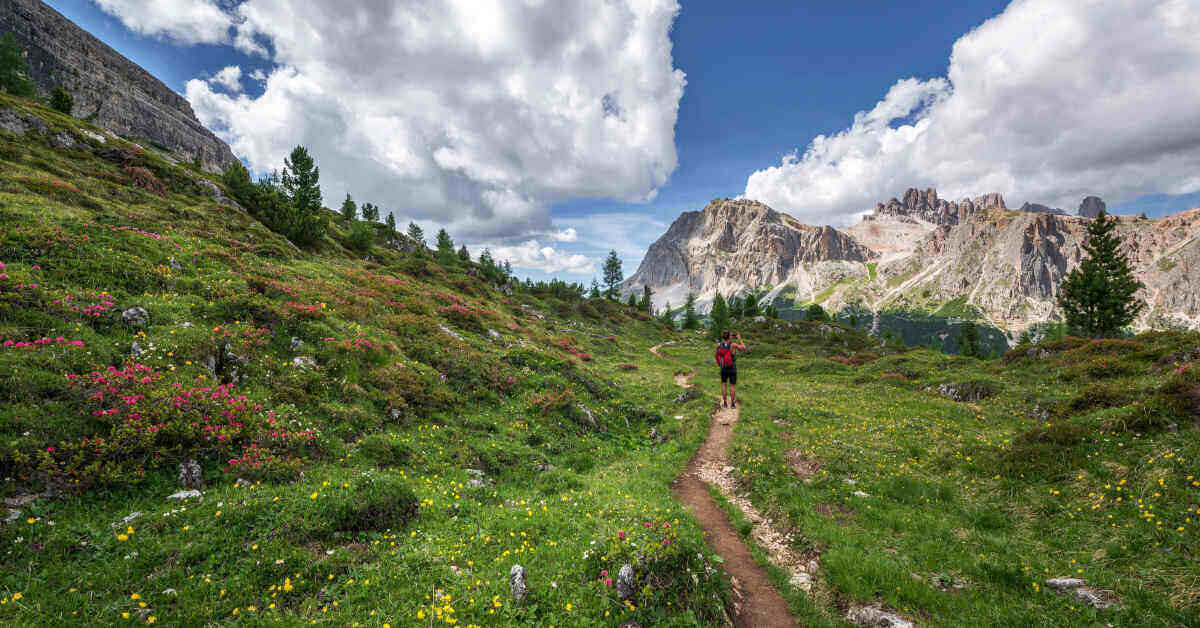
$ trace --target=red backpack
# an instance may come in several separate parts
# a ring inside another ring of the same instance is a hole
[[[719,366],[724,367],[732,367],[734,364],[734,355],[731,346],[726,343],[719,343],[716,350],[715,357]]]

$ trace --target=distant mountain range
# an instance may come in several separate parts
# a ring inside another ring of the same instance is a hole
[[[640,292],[646,284],[652,288],[656,307],[682,305],[689,291],[698,294],[701,310],[706,312],[716,292],[731,296],[752,289],[768,289],[767,297],[783,308],[799,309],[816,302],[831,312],[910,313],[956,319],[973,318],[1013,339],[1021,332],[1059,318],[1056,301],[1061,281],[1080,262],[1087,225],[1106,205],[1096,196],[1084,198],[1074,217],[1057,208],[1027,203],[1019,210],[1007,209],[1002,195],[994,193],[955,202],[939,198],[935,189],[909,189],[899,198],[880,203],[858,224],[846,229],[810,226],[754,200],[716,198],[699,211],[684,212],[650,248],[637,271],[622,285],[626,292]],[[1140,295],[1149,305],[1134,325],[1138,328],[1200,328],[1200,208],[1157,219],[1120,215],[1119,233],[1138,278],[1146,285]]]

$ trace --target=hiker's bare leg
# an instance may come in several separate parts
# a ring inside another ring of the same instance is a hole
[[[724,407],[726,403],[728,384],[727,382],[722,382],[722,402]]]
[[[736,385],[730,384],[729,386],[730,390],[730,394],[731,400],[733,405],[736,405],[737,401],[736,396]]]

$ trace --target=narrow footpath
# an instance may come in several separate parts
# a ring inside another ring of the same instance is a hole
[[[767,628],[797,626],[785,600],[769,581],[767,574],[757,563],[724,512],[711,496],[708,485],[702,477],[705,469],[723,469],[727,463],[727,451],[732,434],[740,415],[740,408],[718,408],[711,417],[709,433],[704,443],[690,461],[686,469],[672,483],[672,491],[697,519],[709,544],[723,560],[723,568],[731,578],[734,588],[734,624],[739,628]],[[676,384],[690,388],[690,380],[696,371],[690,369],[675,376]],[[665,343],[651,348],[650,352],[659,358],[671,360],[658,351]]]

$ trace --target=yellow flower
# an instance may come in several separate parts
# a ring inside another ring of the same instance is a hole
[[[311,499],[315,500],[318,496],[318,494],[319,493],[315,492],[310,495],[310,499]]]
[[[152,624],[156,622],[157,620],[155,616],[152,615],[147,618],[147,622],[148,624]]]
[[[125,534],[121,533],[123,534],[118,534],[116,538],[119,542],[123,542],[128,541],[129,537]]]
[[[36,518],[31,517],[27,519],[27,523],[29,524],[32,524],[36,522],[37,521]]]

